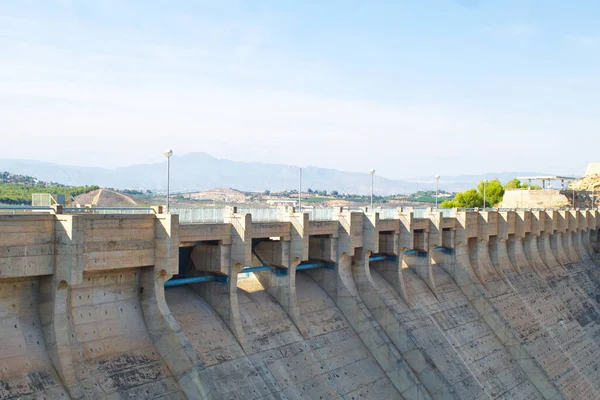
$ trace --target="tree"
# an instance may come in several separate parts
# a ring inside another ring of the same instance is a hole
[[[474,208],[483,206],[483,196],[478,193],[475,189],[470,189],[462,193],[458,193],[454,201],[458,204],[458,207],[465,208]]]
[[[506,190],[511,189],[518,189],[522,188],[522,184],[520,180],[516,178],[515,178],[507,182],[507,183],[504,187]]]
[[[266,190],[262,193],[264,194],[262,195],[269,196],[271,192],[269,191],[271,190]]]
[[[498,179],[493,179],[495,180],[490,181],[485,184],[485,201],[487,206],[493,206],[499,204],[502,200],[505,192],[504,188]],[[481,181],[478,186],[478,190],[483,199],[484,187],[484,183],[485,182]]]
[[[312,194],[313,192],[314,191],[310,188],[308,188],[307,191],[308,194]]]
[[[506,189],[523,189],[540,190],[543,188],[542,187],[538,185],[531,185],[522,182],[516,178],[508,182],[507,183],[504,187]]]
[[[483,206],[483,197],[478,193],[476,189],[470,189],[466,191],[457,194],[454,200],[446,200],[441,203],[441,208],[477,208]]]
[[[335,197],[339,196],[339,192],[337,190],[333,190],[331,193],[332,196]]]

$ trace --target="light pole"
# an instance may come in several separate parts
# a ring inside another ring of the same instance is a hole
[[[435,175],[436,183],[436,200],[435,205],[436,210],[438,209],[438,205],[439,191],[439,183],[440,175]]]
[[[173,152],[170,148],[166,148],[168,149],[165,149],[164,154],[167,158],[167,185],[166,206],[166,213],[170,212],[169,196],[170,188],[170,157],[172,156]]]
[[[299,171],[299,184],[298,199],[299,197],[298,206],[299,212],[302,212],[301,204],[301,200],[302,182],[302,169],[300,166]]]
[[[483,208],[485,211],[486,207],[486,184],[488,183],[487,179],[484,179],[483,182],[483,202],[484,200]]]
[[[369,172],[371,176],[371,210],[373,207],[373,201],[374,183],[374,178],[375,170],[373,169],[372,168]]]

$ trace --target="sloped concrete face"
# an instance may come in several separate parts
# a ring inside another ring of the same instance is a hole
[[[277,392],[270,381],[265,381],[259,372],[249,360],[241,346],[225,324],[211,307],[192,287],[179,287],[167,290],[167,303],[174,317],[200,359],[200,363],[197,367],[202,381],[205,399],[240,398],[252,399],[261,398]]]
[[[19,398],[70,398],[68,391],[64,388],[55,370],[46,346],[38,306],[41,302],[40,285],[39,279],[28,278],[24,279],[3,280],[0,284],[0,305],[1,309],[0,338],[0,398],[4,399]]]
[[[411,273],[406,274],[410,302],[413,308],[420,309],[425,313],[430,316],[445,338],[452,346],[480,384],[489,398],[511,398],[517,393],[526,393],[528,397],[541,399],[541,395],[515,360],[468,299],[450,277],[438,267],[434,266],[434,274],[440,297],[439,302],[417,277]]]
[[[148,335],[138,295],[140,288],[138,271],[119,271],[109,273],[91,274],[84,277],[84,282],[71,289],[71,310],[70,317],[73,325],[74,341],[74,363],[76,374],[89,396],[99,393],[107,397],[140,397],[150,391],[155,397],[162,396],[184,397],[179,386]]]
[[[252,223],[252,216],[231,210],[225,215],[227,223],[179,227],[177,215],[91,215],[0,216],[0,398],[151,399],[332,399],[600,399],[600,294],[598,212],[590,210],[494,212],[460,212],[449,218],[433,212],[422,218],[399,211],[391,219],[381,220],[377,212],[333,212],[334,221],[315,222],[292,210],[279,212],[280,221]],[[179,271],[179,245],[193,247],[187,269]],[[208,277],[177,287],[170,287],[185,274],[187,278]],[[260,266],[253,274],[243,268]]]
[[[447,398],[470,399],[489,398],[482,385],[472,372],[432,317],[420,307],[411,309],[394,288],[378,271],[383,266],[374,266],[370,271],[374,286],[382,299],[384,304],[394,315],[389,321],[379,320],[381,325],[395,342],[413,369],[417,371],[421,381],[428,390],[435,393],[431,384],[436,383],[444,390],[443,395]],[[424,359],[421,369],[412,366],[411,355],[417,359]],[[374,315],[378,316],[378,310],[371,309]],[[439,379],[435,375],[439,376],[444,382],[439,384]]]
[[[300,333],[282,308],[253,276],[240,280],[238,294],[242,319],[248,343],[248,357],[264,379],[270,382],[275,392],[289,398],[333,398],[352,397],[399,398],[399,394],[348,324],[342,314],[324,292],[308,279],[301,275],[297,277],[298,291],[304,294],[299,298],[301,317],[307,319],[310,328],[306,340]],[[303,296],[308,294],[311,303],[307,304],[307,298]]]
[[[296,278],[298,294],[298,301],[301,314],[309,330],[306,342],[314,356],[328,374],[337,394],[342,398],[398,398],[402,397],[348,322],[334,302],[307,274],[299,273]],[[319,398],[314,394],[309,392],[310,398]]]

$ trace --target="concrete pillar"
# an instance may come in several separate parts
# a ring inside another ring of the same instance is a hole
[[[544,262],[539,251],[538,246],[538,239],[535,235],[531,234],[527,234],[523,240],[524,244],[524,248],[526,256],[529,262],[530,267],[542,278],[546,280],[551,276],[552,276],[552,272],[548,268]]]
[[[459,287],[466,282],[475,281],[482,285],[485,283],[481,281],[481,277],[477,274],[471,264],[469,251],[469,247],[466,243],[458,242],[455,251],[455,263],[454,274],[450,275]],[[444,267],[449,263],[444,263],[443,265],[446,272],[451,273]]]
[[[560,232],[554,232],[550,238],[552,250],[555,257],[563,267],[571,263],[565,251],[565,247],[563,244],[563,234]]]
[[[231,260],[234,252],[242,259],[247,256],[246,251],[248,247],[247,243],[243,242],[238,234],[236,245],[227,241],[219,241],[218,260],[216,259],[208,263],[199,261],[200,254],[196,253],[196,248],[192,253],[192,260],[197,270],[200,274],[213,271],[217,271],[223,274],[223,281],[211,281],[198,284],[192,284],[191,287],[210,305],[226,324],[243,349],[247,349],[247,344],[242,326],[237,299],[237,280],[239,272],[245,267],[241,264],[232,265]],[[218,262],[218,265],[212,266],[212,262]]]
[[[57,282],[54,276],[41,277],[40,284],[40,317],[47,350],[60,379],[72,398],[82,398],[85,393],[77,377],[75,370],[75,364],[72,355],[76,350],[76,346],[72,339],[74,333],[69,323],[69,289],[66,281]]]
[[[403,268],[410,268],[410,270],[415,272],[426,284],[428,288],[432,291],[437,298],[438,295],[432,271],[432,260],[429,252],[425,257],[421,257],[416,254],[404,254],[402,258]]]
[[[255,275],[262,285],[278,302],[286,312],[304,338],[308,338],[308,330],[305,325],[301,316],[297,301],[296,292],[296,267],[300,264],[300,260],[297,256],[292,260],[290,256],[291,241],[281,241],[279,242],[269,242],[279,247],[279,259],[277,264],[283,267],[279,274],[269,271],[256,272]],[[260,246],[258,246],[255,251],[262,257],[260,250]],[[268,257],[262,259],[270,265],[270,261]]]
[[[486,280],[487,280],[489,276],[494,274],[494,268],[490,256],[489,241],[484,239],[480,239],[478,244],[477,253],[477,263],[478,267],[484,275]]]
[[[593,260],[593,250],[592,248],[590,239],[592,231],[591,229],[587,229],[581,232],[581,242],[583,246],[589,257]]]
[[[409,268],[404,259],[404,249],[399,248],[399,234],[394,234],[394,252],[397,256],[396,261],[382,261],[378,263],[374,267],[385,279],[388,282],[393,286],[396,291],[405,302],[408,302],[408,296],[402,274],[402,268]]]
[[[188,398],[203,398],[207,393],[198,370],[202,365],[200,359],[173,316],[166,303],[164,289],[164,283],[174,275],[178,273],[179,245],[178,228],[178,215],[168,214],[157,216],[155,223],[155,267],[143,268],[140,275],[140,302],[144,319],[150,338],[171,372]]]
[[[208,303],[226,324],[244,351],[248,351],[248,345],[245,336],[240,315],[237,294],[237,288],[238,274],[244,267],[238,263],[230,266],[227,281],[223,283],[214,281],[197,284],[192,285],[193,289]]]
[[[519,237],[514,238],[513,246],[509,246],[509,253],[512,249],[513,255],[513,263],[519,271],[526,269],[530,267],[529,262],[525,254],[523,242],[523,238]]]
[[[584,238],[586,230],[581,230],[573,233],[573,239],[575,248],[578,255],[582,262],[587,263],[591,263],[592,261],[591,255],[588,252],[584,244]]]
[[[545,232],[541,234],[538,240],[538,250],[540,251],[542,259],[547,267],[554,271],[558,268],[561,268],[560,263],[556,258],[554,254],[553,249],[551,242],[551,233]]]
[[[495,256],[493,262],[497,272],[505,281],[519,272],[513,265],[510,259],[508,251],[508,241],[503,239],[497,239],[493,249],[490,251],[495,252]]]
[[[574,231],[568,230],[563,234],[563,245],[566,245],[566,253],[569,259],[573,264],[578,263],[581,261],[576,251],[573,236]]]
[[[84,396],[84,389],[79,381],[75,370],[76,366],[72,354],[77,351],[77,345],[73,339],[75,334],[70,321],[70,300],[69,285],[82,283],[83,277],[83,252],[84,228],[82,219],[72,216],[61,215],[56,217],[55,230],[54,274],[50,276],[44,276],[40,281],[40,318],[43,330],[44,338],[49,355],[61,380],[73,398],[79,398]]]

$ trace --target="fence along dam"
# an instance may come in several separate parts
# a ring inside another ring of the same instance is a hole
[[[320,218],[288,208],[276,210],[271,218],[229,207],[208,222],[195,222],[183,213],[138,215],[70,213],[0,215],[0,399],[551,399],[600,399],[600,213],[596,210],[536,210],[432,212],[423,213],[370,209],[359,211],[335,210]]]

